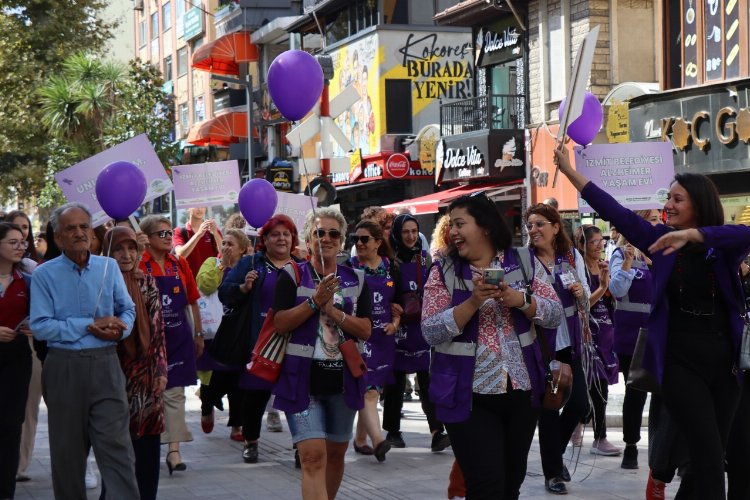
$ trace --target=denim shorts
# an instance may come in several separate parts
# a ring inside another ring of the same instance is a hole
[[[310,396],[310,403],[308,408],[298,413],[292,413],[286,412],[286,417],[294,443],[310,439],[324,439],[334,442],[348,442],[352,437],[353,424],[356,412],[347,405],[343,394],[322,396]]]

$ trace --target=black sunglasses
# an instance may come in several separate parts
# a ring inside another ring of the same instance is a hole
[[[371,236],[367,235],[363,235],[361,236],[354,234],[351,237],[352,243],[356,245],[360,240],[365,246],[369,241],[371,237]]]
[[[341,231],[334,229],[329,230],[321,229],[317,229],[312,233],[319,239],[321,239],[327,235],[332,239],[339,239],[341,236]]]
[[[156,231],[149,234],[148,236],[150,237],[156,234],[159,238],[163,238],[162,239],[167,237],[171,238],[173,235],[173,231],[171,230],[159,230],[161,231]]]

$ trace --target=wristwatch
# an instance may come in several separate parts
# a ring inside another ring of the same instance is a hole
[[[523,305],[518,307],[519,311],[524,311],[528,309],[531,305],[532,298],[532,294],[528,291],[524,293],[524,303]]]

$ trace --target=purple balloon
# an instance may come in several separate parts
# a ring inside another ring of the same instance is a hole
[[[584,146],[590,144],[596,136],[602,125],[603,113],[601,105],[597,97],[586,91],[581,115],[568,126],[567,135],[578,144]],[[562,122],[565,112],[566,98],[564,98],[561,103],[559,110],[559,118]]]
[[[95,189],[98,202],[107,215],[116,220],[126,219],[141,206],[146,196],[147,186],[145,175],[135,164],[125,161],[118,161],[108,165],[98,174]]]
[[[304,117],[318,101],[322,93],[324,82],[322,68],[316,59],[307,52],[299,50],[288,50],[277,56],[269,67],[267,79],[270,94],[277,108],[288,121],[296,121]]]
[[[278,199],[276,191],[271,183],[264,179],[258,178],[254,178],[242,186],[239,193],[238,202],[241,213],[250,225],[255,228],[260,228],[272,217],[276,210]]]

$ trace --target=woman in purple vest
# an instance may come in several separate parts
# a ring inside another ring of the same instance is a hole
[[[690,464],[682,478],[677,498],[702,498],[721,499],[725,497],[724,456],[729,431],[739,399],[742,374],[737,367],[743,324],[739,299],[738,267],[750,249],[750,228],[743,225],[724,225],[724,216],[717,189],[710,179],[698,174],[677,174],[670,187],[665,209],[667,216],[666,223],[654,226],[620,204],[608,194],[573,169],[566,154],[555,152],[555,160],[585,200],[606,220],[611,221],[634,246],[644,250],[653,261],[654,301],[648,323],[648,337],[642,367],[653,372],[661,386],[664,403],[677,427],[687,436]]]
[[[586,378],[589,388],[591,407],[585,420],[593,419],[594,440],[590,450],[591,454],[607,456],[618,456],[622,450],[610,443],[606,438],[606,410],[609,385],[617,383],[619,365],[614,349],[614,327],[612,319],[613,305],[611,295],[608,290],[609,280],[608,264],[601,260],[605,242],[600,229],[591,225],[586,225],[576,229],[575,240],[578,249],[584,256],[587,277],[591,295],[589,299],[589,327],[591,334],[591,342],[584,344],[585,349],[583,354]]]
[[[650,266],[652,261],[632,245],[621,235],[609,261],[610,278],[609,289],[616,301],[614,316],[615,339],[614,348],[618,358],[621,371],[627,383],[633,353],[640,328],[646,327],[652,301],[651,293],[653,284]],[[622,469],[638,469],[638,453],[637,444],[641,437],[640,432],[643,410],[647,396],[646,392],[626,387],[623,405],[623,440],[626,444],[621,465]],[[653,210],[641,210],[634,212],[654,225],[661,223],[660,210]]]
[[[419,385],[421,407],[426,416],[432,437],[430,451],[439,452],[450,446],[450,439],[444,431],[444,426],[435,415],[434,405],[430,402],[429,391],[430,377],[429,373],[430,361],[430,347],[423,337],[420,323],[422,315],[418,313],[418,317],[409,317],[405,313],[401,318],[401,325],[395,336],[396,350],[394,366],[394,378],[395,382],[386,386],[384,398],[383,427],[387,432],[387,439],[394,448],[402,448],[406,446],[401,433],[401,415],[407,373],[415,373]],[[408,295],[416,294],[422,300],[424,293],[424,287],[431,262],[427,250],[422,248],[417,220],[411,214],[403,214],[395,217],[390,234],[390,244],[394,251],[400,275],[400,289],[403,303]]]
[[[359,411],[355,436],[353,446],[356,452],[366,455],[374,455],[379,462],[385,461],[385,455],[392,445],[382,437],[377,405],[382,388],[393,376],[393,365],[395,353],[395,334],[400,324],[400,314],[393,314],[392,304],[397,302],[398,281],[392,261],[393,257],[388,242],[384,240],[383,231],[379,224],[370,220],[362,220],[356,227],[356,231],[352,238],[357,255],[351,258],[349,262],[353,268],[362,270],[365,274],[365,280],[372,297],[372,333],[369,339],[362,343],[364,359],[368,368],[367,379],[368,386],[365,395],[365,407]],[[372,448],[366,443],[368,435],[372,442]]]
[[[570,364],[573,374],[573,386],[570,398],[561,412],[554,410],[541,410],[539,417],[539,445],[546,490],[555,494],[567,494],[566,483],[572,479],[563,461],[563,454],[574,430],[587,411],[588,388],[585,381],[581,359],[583,331],[583,322],[587,321],[586,307],[590,293],[586,278],[585,265],[582,256],[574,247],[563,227],[560,215],[554,207],[546,204],[537,204],[528,208],[525,215],[530,250],[543,265],[550,282],[555,289],[564,309],[565,317],[557,329],[547,332],[547,339],[556,353],[555,359]]]
[[[255,254],[244,256],[228,275],[219,288],[219,296],[225,306],[230,308],[241,307],[250,307],[253,311],[250,322],[250,331],[251,345],[255,345],[268,310],[272,307],[275,288],[279,273],[292,259],[291,252],[299,243],[297,229],[291,218],[282,214],[276,214],[258,230],[258,242]],[[260,437],[262,418],[273,388],[272,384],[250,374],[243,368],[239,375],[237,383],[242,404],[242,432],[244,443],[242,458],[245,463],[258,463],[258,441]]]
[[[511,247],[512,235],[492,202],[483,195],[460,197],[449,205],[451,249],[448,256],[432,267],[425,288],[422,325],[424,337],[434,350],[431,368],[430,396],[435,405],[437,417],[445,423],[456,458],[465,478],[468,499],[516,499],[525,476],[528,456],[536,425],[540,401],[545,389],[545,367],[532,322],[544,328],[556,328],[563,318],[563,309],[543,267],[534,263],[526,249],[515,250]],[[486,268],[503,269],[505,278],[496,285],[485,283],[482,272]]]
[[[353,421],[357,411],[362,409],[367,380],[366,375],[356,376],[345,362],[339,347],[346,340],[368,340],[371,333],[371,297],[362,272],[336,263],[346,229],[346,222],[340,211],[330,208],[321,208],[308,214],[303,232],[310,257],[309,262],[299,264],[299,283],[295,283],[294,272],[289,265],[279,274],[274,299],[274,323],[279,332],[291,332],[279,379],[274,390],[274,407],[285,412],[289,427],[300,456],[302,472],[302,498],[307,499],[335,498],[344,473],[344,457],[352,432]]]

